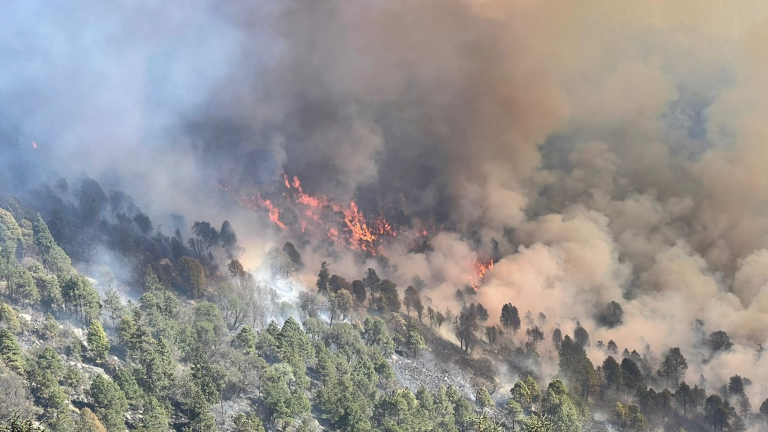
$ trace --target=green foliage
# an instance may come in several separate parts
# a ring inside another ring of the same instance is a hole
[[[560,380],[552,380],[542,401],[542,410],[545,415],[549,417],[555,432],[581,432],[581,417],[577,408],[570,396],[568,391]]]
[[[256,354],[257,342],[257,334],[252,328],[248,326],[244,326],[237,335],[233,338],[231,342],[231,346],[237,350],[249,354]]]
[[[203,302],[194,307],[193,327],[196,337],[195,341],[199,346],[207,349],[217,347],[221,344],[227,333],[227,328],[223,319],[217,306],[208,302]]]
[[[478,406],[482,409],[490,408],[494,406],[494,403],[492,398],[486,387],[481,387],[477,390],[475,399]]]
[[[311,405],[304,394],[304,390],[300,387],[295,387],[296,381],[293,372],[293,368],[289,365],[284,363],[280,363],[269,368],[266,373],[262,393],[262,397],[267,408],[267,416],[270,421],[289,421],[298,417],[310,411]]]
[[[45,268],[50,272],[57,275],[70,273],[72,271],[71,260],[63,250],[57,245],[46,224],[39,214],[33,223],[34,244],[40,256],[41,261]]]
[[[560,346],[559,357],[560,374],[570,386],[574,394],[588,400],[591,395],[595,395],[599,390],[599,380],[593,365],[587,356],[582,344],[572,340],[569,336],[565,336]]]
[[[3,421],[0,425],[0,432],[46,432],[45,428],[41,426],[36,425],[32,420],[23,419],[19,418],[13,418]]]
[[[0,358],[6,366],[15,371],[21,373],[25,370],[26,364],[22,355],[21,349],[17,341],[12,332],[8,329],[0,329]]]
[[[122,432],[126,429],[124,415],[128,409],[129,405],[127,400],[123,392],[117,384],[105,376],[100,374],[95,376],[90,387],[90,395],[93,400],[96,414],[102,422],[109,432]]]
[[[151,292],[160,291],[165,288],[160,281],[157,275],[151,266],[147,266],[144,271],[143,282],[142,280],[143,287],[146,292]]]
[[[204,295],[206,281],[205,274],[203,267],[196,259],[189,257],[182,257],[178,263],[178,271],[182,287],[185,289],[188,295],[194,298],[202,298]]]
[[[407,335],[405,343],[406,347],[410,350],[414,358],[418,355],[418,352],[427,348],[425,341],[422,335],[421,330],[418,325],[415,321],[409,321],[406,329]]]
[[[316,396],[317,404],[336,427],[342,430],[370,430],[370,424],[367,419],[370,415],[371,401],[375,393],[375,388],[378,377],[366,357],[362,357],[353,369],[350,365],[349,361],[340,354],[335,354],[321,345],[317,354],[318,360],[317,370],[320,376],[321,385]]]
[[[322,319],[318,318],[307,318],[303,323],[304,328],[307,335],[313,341],[319,341],[323,339],[327,333],[328,327],[326,323]]]
[[[39,354],[29,374],[29,378],[37,404],[45,410],[44,417],[49,425],[59,430],[71,430],[71,419],[67,419],[69,400],[67,395],[59,384],[64,372],[64,366],[59,356],[52,348],[48,347]]]
[[[306,370],[306,365],[310,364],[314,361],[315,351],[311,343],[298,323],[293,318],[289,318],[284,324],[276,338],[278,356],[280,360],[291,365],[298,375],[303,376]]]
[[[256,415],[250,414],[239,413],[233,417],[233,422],[235,427],[234,432],[265,432],[264,427],[261,421]]]
[[[6,303],[2,303],[0,306],[0,328],[4,328],[10,330],[13,334],[18,333],[21,329],[21,325],[19,321],[16,313],[12,307]]]
[[[547,416],[543,415],[537,413],[537,414],[532,415],[524,420],[522,426],[522,430],[526,432],[555,432],[555,427],[552,422]]]
[[[637,405],[625,405],[620,402],[617,402],[613,411],[614,421],[620,430],[627,430],[635,432],[645,432],[648,428],[647,422]]]
[[[531,413],[541,400],[542,394],[538,385],[534,379],[529,375],[524,378],[524,379],[517,382],[515,384],[511,390],[512,398],[526,413]]]
[[[377,307],[380,312],[398,312],[401,308],[401,303],[398,291],[397,290],[397,285],[393,282],[387,279],[385,279],[379,283],[377,290],[379,294],[377,298]]]
[[[203,395],[210,404],[217,402],[221,399],[221,393],[226,383],[226,378],[227,374],[223,367],[216,365],[212,365],[208,359],[203,353],[199,351],[194,354],[192,362],[192,376],[193,380]]]
[[[3,277],[6,281],[6,289],[9,300],[32,304],[37,303],[40,299],[40,295],[32,275],[29,271],[16,263],[14,258],[2,267]]]
[[[474,411],[471,405],[458,391],[455,387],[449,386],[446,391],[447,398],[453,406],[453,415],[455,427],[461,430],[468,430],[473,426],[475,419]]]
[[[373,409],[373,415],[372,419],[376,430],[389,431],[415,431],[420,430],[417,419],[418,409],[418,402],[414,395],[407,389],[395,390],[388,394],[378,399]]]
[[[559,356],[560,372],[543,393],[534,378],[524,374],[546,360],[548,349],[539,357],[535,350],[543,345],[545,316],[526,313],[528,344],[512,336],[522,326],[518,309],[509,302],[501,307],[500,325],[480,326],[488,311],[462,290],[465,307],[457,318],[450,311],[438,312],[427,297],[421,298],[425,282],[415,276],[400,299],[397,286],[368,269],[363,278],[350,283],[341,275],[332,275],[327,261],[321,266],[316,286],[326,296],[302,292],[298,305],[273,305],[267,296],[257,296],[256,282],[236,258],[240,252],[234,232],[226,221],[219,234],[208,222],[195,222],[192,252],[182,246],[180,233],[172,241],[159,234],[143,239],[153,231],[152,222],[136,209],[129,210],[124,196],[112,220],[86,228],[105,236],[126,235],[135,256],[126,256],[128,263],[150,263],[139,276],[143,293],[136,303],[123,304],[118,292],[111,288],[102,301],[110,321],[99,322],[100,299],[87,279],[73,271],[70,261],[39,216],[33,223],[0,210],[0,275],[7,298],[14,305],[27,301],[34,314],[66,310],[88,325],[88,347],[94,358],[104,360],[111,347],[105,328],[113,335],[114,353],[123,360],[107,369],[115,376],[95,376],[84,394],[85,375],[77,364],[64,365],[59,351],[79,362],[82,345],[78,339],[58,340],[59,326],[51,313],[34,332],[23,332],[25,345],[29,336],[40,335],[50,347],[22,352],[14,334],[22,330],[13,307],[0,303],[0,393],[0,416],[10,393],[20,394],[21,403],[34,400],[37,411],[28,411],[53,431],[126,431],[126,410],[131,409],[129,429],[144,432],[164,432],[168,430],[211,431],[218,427],[212,415],[252,403],[246,412],[235,412],[227,428],[240,432],[276,430],[313,432],[322,429],[345,431],[487,431],[510,430],[577,432],[590,422],[590,408],[614,407],[609,421],[619,430],[637,432],[683,425],[690,429],[742,430],[748,425],[755,428],[758,417],[745,393],[750,382],[736,375],[727,386],[727,398],[706,394],[703,388],[681,382],[674,395],[668,390],[654,390],[666,381],[673,389],[688,367],[679,349],[672,348],[660,363],[649,350],[645,356],[627,350],[620,364],[616,342],[608,342],[608,356],[597,371],[584,352],[590,337],[580,325],[573,337],[563,336],[559,328],[548,327]],[[452,326],[462,349],[469,353],[484,329],[490,346],[482,355],[503,355],[515,372],[526,376],[513,386],[503,409],[497,409],[488,387],[479,387],[473,396],[450,386],[431,392],[422,386],[415,394],[398,386],[392,365],[398,362],[419,364],[398,356],[415,356],[438,336],[420,324],[426,302],[430,325],[438,330],[445,320]],[[275,277],[284,277],[303,263],[295,246],[269,251]],[[304,327],[292,318],[261,330],[266,308],[274,306],[275,317],[295,316],[300,309]],[[708,340],[711,351],[726,351],[732,346],[725,332],[714,332]],[[63,207],[51,220],[51,229],[59,238],[72,211]],[[616,326],[622,319],[619,303],[611,303],[602,317],[603,325]],[[199,300],[209,294],[212,303],[180,301],[172,286]],[[101,205],[88,198],[80,204],[95,220]],[[95,414],[84,408],[75,416],[70,397],[77,407],[93,404]],[[762,423],[768,422],[768,399],[760,408]],[[371,314],[356,321],[366,298]],[[176,266],[159,263],[169,253],[175,254]],[[80,244],[71,233],[66,245]],[[224,247],[227,262],[221,257],[216,245]],[[13,377],[22,392],[4,390],[13,388]],[[182,255],[193,252],[200,261]],[[92,183],[88,194],[98,194]],[[383,258],[377,264],[388,269]]]
[[[64,299],[65,305],[70,312],[74,314],[82,321],[89,323],[94,319],[98,317],[101,307],[99,295],[88,279],[80,275],[75,274],[68,277],[62,282],[62,294]]]
[[[335,319],[338,319],[342,321],[346,320],[354,308],[354,299],[349,291],[342,289],[335,292],[330,292],[328,304],[329,304],[329,314],[331,325]]]
[[[115,382],[123,392],[127,400],[132,407],[138,407],[141,405],[144,394],[142,390],[139,386],[132,372],[126,367],[122,367],[117,370],[113,378]]]
[[[159,338],[157,341],[149,340],[142,344],[138,357],[139,368],[136,375],[137,381],[146,394],[159,396],[164,394],[172,383],[174,378],[175,363],[169,346],[164,338]]]
[[[139,432],[164,432],[168,430],[170,418],[167,410],[157,399],[150,397],[143,403],[143,414],[136,429]]]
[[[59,335],[60,329],[58,323],[51,313],[47,313],[45,317],[44,321],[41,327],[37,330],[39,335],[45,340],[50,341],[55,341]]]
[[[22,241],[22,231],[12,214],[5,210],[0,208],[0,255],[7,258],[15,258],[17,248]]]
[[[351,325],[346,323],[338,323],[330,328],[325,337],[325,345],[351,362],[364,354],[364,346],[359,331]]]
[[[505,405],[504,409],[507,416],[510,420],[513,431],[523,417],[523,409],[521,405],[513,399],[508,399]]]
[[[101,324],[98,320],[93,320],[89,328],[87,338],[88,347],[94,358],[100,361],[105,360],[110,348],[110,344]]]
[[[40,303],[46,310],[58,311],[64,309],[64,301],[60,285],[59,280],[56,276],[33,272],[33,277],[40,296]]]
[[[34,373],[41,373],[50,374],[52,378],[52,381],[57,382],[62,378],[64,371],[64,365],[58,353],[56,353],[54,349],[50,347],[46,347],[38,356],[36,361]]]
[[[395,348],[395,344],[388,331],[385,322],[379,318],[369,316],[365,318],[363,325],[363,339],[368,346],[375,347],[379,349],[384,355],[389,355],[393,353]]]
[[[139,308],[143,315],[143,322],[149,329],[153,336],[158,337],[174,338],[179,333],[179,305],[178,300],[175,294],[169,291],[157,291],[144,293],[139,299]]]
[[[84,380],[83,375],[77,367],[73,365],[70,365],[65,368],[61,381],[65,386],[67,386],[75,392],[79,392]]]

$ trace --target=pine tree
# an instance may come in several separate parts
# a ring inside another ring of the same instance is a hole
[[[190,257],[183,257],[178,261],[179,275],[182,285],[187,291],[188,295],[196,299],[202,298],[204,294],[206,281],[204,269],[198,260]]]
[[[247,415],[243,413],[239,413],[233,417],[233,422],[235,427],[234,432],[264,432],[265,430],[263,425],[260,419],[256,416],[252,414]]]
[[[517,308],[510,303],[506,303],[502,308],[500,320],[502,325],[506,331],[512,330],[514,335],[520,329],[521,323],[519,313]]]
[[[66,274],[72,271],[71,260],[61,248],[57,245],[46,224],[38,213],[37,217],[33,223],[34,243],[41,258],[42,263],[48,271],[54,274]]]
[[[105,359],[110,349],[110,344],[101,324],[98,320],[93,320],[88,330],[87,341],[89,349],[97,361],[101,361]]]
[[[365,287],[369,290],[370,294],[368,298],[369,300],[369,307],[373,306],[376,300],[376,296],[381,280],[373,268],[366,269],[365,275],[362,281]]]
[[[21,326],[16,313],[12,307],[8,304],[2,303],[0,306],[0,328],[4,328],[9,330],[14,334],[20,332]]]
[[[109,432],[124,432],[126,428],[124,419],[124,415],[128,408],[128,403],[123,392],[117,384],[103,375],[99,374],[93,380],[90,389],[90,394],[93,399],[96,414]]]
[[[480,387],[476,393],[476,402],[478,406],[482,409],[490,408],[494,406],[494,403],[492,398],[486,387]]]
[[[407,330],[406,345],[410,351],[411,350],[413,356],[416,357],[418,352],[426,348],[425,342],[421,332],[417,324],[413,321],[409,321],[406,331]]]
[[[66,307],[81,320],[89,324],[95,318],[99,315],[101,305],[98,293],[87,279],[79,275],[75,274],[65,279],[62,285],[62,293]]]
[[[688,367],[686,359],[682,354],[679,348],[675,347],[676,348],[671,348],[665,358],[657,372],[657,376],[664,378],[668,382],[670,378],[673,380],[675,386],[677,386],[679,380],[679,376],[685,372]]]
[[[130,405],[135,408],[139,408],[141,404],[144,395],[134,376],[127,367],[121,367],[116,372],[113,378],[114,380],[123,392]]]
[[[12,332],[8,329],[0,329],[0,359],[11,369],[17,372],[21,373],[25,370],[26,365],[22,355],[21,349],[17,341]]]
[[[323,294],[327,294],[329,291],[330,273],[329,266],[327,262],[323,261],[321,264],[321,268],[318,274],[318,277],[316,282],[316,286],[318,289],[318,293]]]
[[[410,315],[410,310],[416,308],[417,303],[421,303],[419,292],[412,286],[408,286],[404,293],[404,300],[403,302],[406,308],[407,314]]]

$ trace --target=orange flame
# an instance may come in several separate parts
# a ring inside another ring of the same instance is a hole
[[[322,231],[327,238],[337,243],[343,243],[353,249],[367,252],[373,255],[377,255],[380,236],[397,236],[396,229],[382,215],[369,222],[353,200],[344,207],[323,196],[313,196],[305,192],[298,177],[291,178],[283,171],[282,177],[282,185],[286,186],[281,196],[285,199],[284,205],[291,205],[299,217],[299,226],[302,233]],[[256,196],[238,200],[243,205],[250,208],[267,210],[270,220],[284,230],[290,229],[280,219],[280,214],[283,207],[283,201],[279,204],[273,200],[262,198],[260,194]],[[216,185],[217,189],[230,191],[229,187]]]
[[[349,209],[344,212],[345,217],[344,220],[350,232],[351,236],[350,246],[355,249],[365,250],[375,254],[375,250],[373,244],[377,237],[371,231],[366,223],[364,216],[359,210],[355,202],[351,201]]]
[[[278,208],[274,206],[271,200],[262,198],[260,194],[256,194],[258,195],[249,199],[241,199],[240,203],[245,206],[254,209],[258,209],[262,208],[267,210],[269,219],[283,230],[288,230],[287,226],[280,221],[280,212]]]
[[[486,262],[479,262],[474,265],[475,274],[473,279],[479,280],[479,283],[471,285],[475,291],[484,283],[484,279],[486,275],[489,271],[493,269],[494,264],[494,260],[490,260]]]

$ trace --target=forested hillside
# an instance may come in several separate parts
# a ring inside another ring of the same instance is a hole
[[[691,384],[681,380],[688,363],[677,347],[657,357],[649,346],[644,354],[620,349],[622,341],[592,341],[582,326],[571,335],[542,333],[547,316],[527,311],[522,318],[516,306],[505,304],[500,317],[490,317],[484,305],[472,302],[472,290],[456,292],[462,310],[436,310],[417,276],[405,290],[370,269],[350,283],[323,261],[314,287],[302,289],[293,301],[275,291],[279,285],[291,282],[304,263],[291,242],[270,252],[258,277],[246,271],[237,257],[244,252],[231,225],[225,221],[219,230],[207,222],[194,222],[194,236],[185,243],[179,231],[172,238],[153,231],[152,222],[119,191],[107,195],[91,180],[82,183],[79,204],[56,208],[47,224],[34,209],[14,198],[5,199],[0,215],[2,302],[0,310],[0,417],[9,431],[43,428],[52,431],[261,431],[265,430],[306,431],[491,431],[512,430],[574,432],[582,430],[744,430],[746,422],[759,421],[744,390],[750,381],[735,374],[724,388],[707,388],[706,376]],[[132,270],[126,284],[110,279],[121,291],[78,270],[93,258],[88,249],[103,244]],[[550,381],[543,381],[541,347],[545,344],[555,345],[559,370]],[[718,331],[709,336],[712,356],[731,348],[727,334]],[[621,325],[622,307],[611,302],[602,316],[606,326]],[[592,363],[584,348],[595,344],[605,355],[603,363]],[[755,407],[768,421],[768,402],[754,401]],[[433,373],[449,364],[454,368],[443,376]],[[64,238],[61,249],[52,231]]]
[[[479,432],[768,432],[768,0],[161,0],[98,1],[0,0],[0,335],[0,432],[207,432],[298,431]]]

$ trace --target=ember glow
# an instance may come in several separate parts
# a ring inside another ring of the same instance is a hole
[[[478,281],[478,283],[472,285],[472,288],[476,291],[480,285],[481,287],[485,281],[485,277],[488,272],[493,269],[494,263],[493,259],[488,261],[475,263],[474,268],[474,279]]]
[[[238,202],[245,207],[257,210],[266,210],[269,220],[283,230],[287,231],[293,229],[282,216],[289,207],[298,217],[298,229],[301,233],[320,238],[325,238],[354,250],[360,251],[373,256],[378,254],[381,240],[387,237],[397,237],[397,232],[392,224],[382,215],[368,219],[354,200],[344,206],[324,196],[313,196],[304,191],[301,182],[297,176],[290,177],[283,172],[280,187],[285,189],[278,193],[266,194],[271,198],[265,198],[259,193],[255,196],[237,197]],[[217,189],[232,193],[237,187],[217,185]]]
[[[275,207],[269,199],[263,199],[260,194],[255,197],[252,197],[249,199],[240,200],[241,204],[247,207],[255,209],[267,209],[269,219],[275,224],[283,230],[288,230],[287,226],[280,221],[280,213],[279,209]]]

